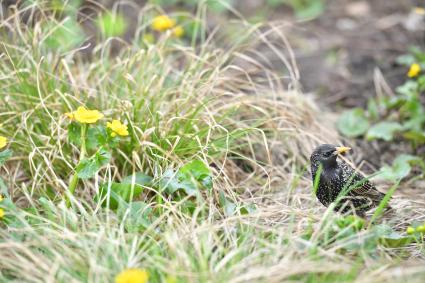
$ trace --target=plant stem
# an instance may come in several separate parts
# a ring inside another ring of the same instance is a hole
[[[80,151],[79,162],[85,158],[86,152],[86,140],[87,124],[82,124],[81,131],[81,146]],[[73,196],[77,186],[79,180],[77,172],[74,172],[74,175],[73,175],[68,188],[70,195]],[[66,201],[67,208],[68,207],[70,207],[70,198],[68,197]]]

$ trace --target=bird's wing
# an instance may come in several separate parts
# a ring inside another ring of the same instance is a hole
[[[352,181],[349,182],[351,187],[348,194],[353,196],[360,197],[364,197],[368,198],[374,202],[374,203],[378,203],[382,200],[385,195],[377,190],[375,186],[363,175],[360,173],[355,171],[351,166],[344,162],[342,165],[344,167],[343,170],[346,174],[345,178]]]

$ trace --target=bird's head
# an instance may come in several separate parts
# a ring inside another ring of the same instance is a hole
[[[338,156],[338,155],[343,154],[350,150],[351,148],[343,146],[337,146],[330,144],[323,144],[317,147],[316,147],[310,157],[310,160],[313,166],[319,167],[320,163],[325,168],[329,168],[337,165],[336,160]]]

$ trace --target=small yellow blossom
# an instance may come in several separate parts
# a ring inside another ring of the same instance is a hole
[[[174,27],[176,23],[176,21],[170,18],[166,15],[162,15],[154,18],[151,26],[153,30],[161,32],[165,31]]]
[[[117,135],[122,136],[128,136],[129,134],[127,125],[123,124],[118,120],[113,120],[112,123],[108,122],[107,123],[107,128],[110,128],[112,131],[111,136],[114,137]]]
[[[409,234],[413,234],[415,232],[415,228],[409,226],[406,231],[408,235]]]
[[[144,283],[148,282],[148,278],[149,276],[146,270],[133,268],[131,269],[126,269],[121,272],[117,275],[115,279],[115,283]]]
[[[72,120],[76,119],[75,120],[81,123],[85,123],[90,124],[95,123],[99,120],[103,118],[104,116],[102,113],[97,110],[89,110],[84,107],[79,106],[76,112],[66,113],[65,115]]]
[[[177,26],[173,29],[173,35],[178,38],[182,37],[183,36],[185,32],[182,26],[179,25]]]
[[[425,9],[421,7],[415,7],[414,10],[415,13],[419,15],[425,15]]]
[[[415,77],[421,72],[421,68],[419,64],[415,63],[411,65],[409,70],[407,76],[411,78]]]
[[[1,149],[5,147],[6,147],[7,143],[7,138],[2,136],[0,136],[0,149]]]
[[[0,208],[0,219],[2,219],[5,215],[4,209]]]

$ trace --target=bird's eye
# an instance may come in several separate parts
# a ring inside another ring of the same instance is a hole
[[[324,155],[326,157],[330,157],[332,155],[332,151],[327,151],[329,152],[325,152]]]

